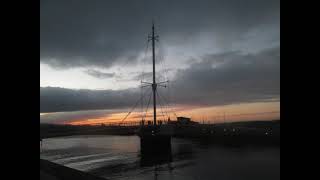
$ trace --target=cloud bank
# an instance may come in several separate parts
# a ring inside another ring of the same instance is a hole
[[[174,79],[169,83],[169,91],[159,88],[159,93],[163,94],[163,98],[169,98],[172,103],[183,105],[203,105],[207,106],[224,105],[250,102],[273,101],[280,101],[280,47],[268,49],[255,54],[243,54],[240,52],[230,52],[219,54],[209,54],[204,56],[188,68],[178,70]],[[141,94],[140,90],[136,88],[121,90],[78,90],[50,87],[40,87],[40,112],[48,112],[71,111],[99,109],[115,109],[132,107],[139,99]]]
[[[152,18],[156,21],[157,31],[161,37],[161,41],[165,43],[166,47],[177,47],[198,42],[200,47],[202,42],[206,42],[209,48],[224,49],[232,47],[251,38],[257,39],[271,36],[278,42],[280,7],[280,0],[210,0],[163,0],[159,1],[141,0],[137,1],[119,0],[109,0],[105,1],[97,0],[40,0],[40,62],[47,64],[58,69],[63,69],[79,67],[110,67],[116,64],[135,63],[139,60],[140,54],[144,51],[147,35],[150,31]],[[262,46],[259,42],[251,41],[251,48]],[[255,32],[264,33],[255,37]]]

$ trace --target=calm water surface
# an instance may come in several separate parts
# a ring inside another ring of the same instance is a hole
[[[170,157],[171,161],[155,162],[150,159],[141,158],[140,151],[139,137],[135,136],[73,136],[71,137],[63,137],[47,139],[43,141],[40,157],[63,165],[113,180],[123,180],[127,179],[134,180],[145,180],[153,179],[162,180],[166,179],[173,180],[251,180],[275,180],[280,179],[280,148],[273,147],[263,148],[235,148],[210,145],[193,140],[177,139],[172,139],[172,152]]]

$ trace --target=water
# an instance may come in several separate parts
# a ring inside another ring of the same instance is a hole
[[[71,137],[63,137],[47,139],[43,141],[40,157],[63,165],[113,180],[145,180],[154,179],[161,180],[165,179],[174,180],[207,180],[211,179],[220,180],[275,180],[280,179],[280,147],[240,148],[233,148],[214,145],[210,145],[193,140],[179,139],[172,138],[172,145],[171,162],[164,160],[164,162],[153,162],[153,159],[149,159],[141,158],[140,151],[139,137],[135,136],[73,136]]]

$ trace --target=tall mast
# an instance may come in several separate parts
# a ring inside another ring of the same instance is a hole
[[[152,38],[151,36],[152,42],[152,49],[153,65],[153,81],[152,85],[153,95],[153,100],[154,116],[154,121],[153,123],[155,127],[156,125],[156,91],[157,87],[155,75],[155,41],[156,39],[154,31],[154,22],[152,25]]]

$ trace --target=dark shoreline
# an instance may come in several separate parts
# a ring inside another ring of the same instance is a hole
[[[217,144],[231,146],[280,146],[280,121],[257,121],[255,122],[241,122],[221,124],[201,124],[194,126],[174,126],[174,133],[172,137],[176,138],[193,139],[209,144]],[[113,135],[128,136],[137,135],[138,126],[85,126],[58,125],[42,124],[40,127],[40,139],[81,135]]]
[[[69,180],[73,179],[80,180],[107,180],[104,178],[98,177],[85,172],[84,172],[74,169],[64,166],[58,164],[42,159],[40,159],[40,180]]]

